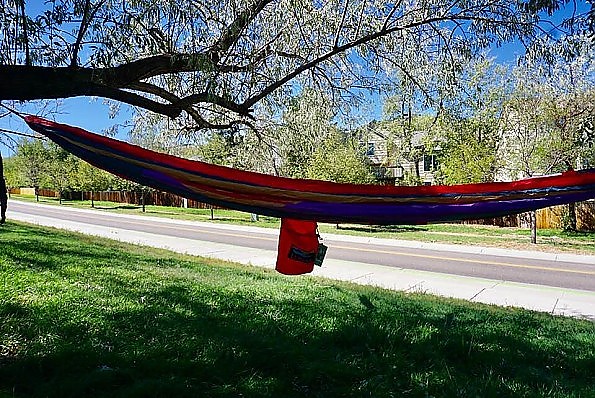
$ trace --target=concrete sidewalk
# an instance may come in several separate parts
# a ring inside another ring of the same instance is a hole
[[[408,292],[421,292],[491,304],[520,307],[549,313],[595,320],[595,292],[576,290],[428,272],[330,259],[326,259],[323,266],[315,268],[313,275]],[[11,219],[41,225],[54,227],[117,240],[132,243],[167,249],[173,251],[270,268],[274,268],[277,252],[243,247],[239,251],[237,246],[167,236],[107,227],[97,226],[11,211],[7,216]],[[366,242],[394,247],[414,247],[455,252],[482,253],[508,257],[539,258],[595,264],[595,256],[582,256],[570,254],[557,254],[529,251],[517,251],[505,249],[428,243],[330,234],[323,234],[324,240],[335,241]],[[264,233],[277,236],[278,230],[256,227],[207,223],[209,226],[227,230]],[[113,216],[141,220],[149,219],[172,224],[201,226],[205,223],[133,215],[109,214]],[[98,213],[94,210],[67,209],[69,211]]]

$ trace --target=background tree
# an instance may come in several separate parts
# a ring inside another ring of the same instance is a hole
[[[45,141],[33,139],[33,140],[24,139],[19,142],[14,158],[15,164],[20,173],[19,181],[24,185],[34,187],[35,190],[36,200],[39,201],[38,190],[49,158],[49,154],[44,142]]]
[[[334,109],[327,96],[320,91],[306,90],[300,95],[291,99],[287,108],[281,118],[281,124],[270,133],[276,154],[278,174],[285,176],[297,178],[306,178],[308,168],[317,149],[321,147],[326,138],[336,129],[332,124]]]
[[[17,159],[13,156],[3,159],[3,165],[4,179],[5,177],[7,187],[9,188],[19,187],[24,185],[23,181],[24,181],[23,177],[19,169],[19,165],[17,163]]]
[[[91,207],[94,207],[94,192],[106,190],[110,187],[110,184],[113,179],[112,175],[89,164],[89,163],[79,160],[76,169],[76,186],[83,191],[90,191],[91,195]]]
[[[506,132],[504,150],[507,155],[507,172],[510,177],[529,176],[567,170],[588,159],[592,158],[593,146],[595,139],[592,126],[595,115],[595,108],[592,103],[595,66],[590,60],[582,59],[569,64],[561,63],[546,74],[541,71],[539,65],[519,66],[514,71],[515,87],[510,99],[507,103],[503,126]]]
[[[360,146],[359,143],[339,131],[335,131],[327,135],[321,145],[317,147],[306,169],[306,178],[346,183],[367,184],[374,183],[376,180],[374,175],[371,171],[365,153],[365,149]]]
[[[430,134],[440,146],[438,171],[436,177],[438,182],[446,184],[455,184],[494,181],[500,166],[498,151],[501,139],[501,121],[504,103],[509,94],[506,69],[494,65],[491,60],[477,59],[466,66],[457,85],[449,89],[449,93],[443,97],[442,106],[436,120],[430,127]]]
[[[592,158],[594,141],[593,128],[594,108],[592,104],[594,72],[590,48],[586,48],[585,56],[577,57],[570,62],[560,59],[552,66],[536,63],[521,65],[514,70],[514,90],[506,106],[503,121],[504,136],[502,148],[505,161],[504,169],[510,178],[526,177],[568,170],[587,159]],[[569,209],[568,229],[576,229],[576,219],[572,204]],[[534,244],[536,227],[533,213],[531,217]]]
[[[68,190],[73,189],[78,189],[79,178],[77,178],[78,168],[80,162],[78,158],[53,143],[49,143],[46,149],[47,157],[44,163],[43,174],[40,182],[43,187],[55,190],[59,196],[59,203],[62,204],[63,193]]]

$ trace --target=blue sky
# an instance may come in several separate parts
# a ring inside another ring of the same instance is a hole
[[[102,132],[110,128],[116,124],[124,124],[132,115],[130,109],[124,105],[116,117],[112,120],[109,116],[110,111],[108,106],[102,103],[102,99],[96,99],[88,97],[78,97],[61,100],[59,109],[59,113],[53,114],[49,118],[58,122],[80,127],[93,132]],[[0,119],[0,128],[12,131],[20,132],[28,134],[34,134],[21,119],[13,117]],[[0,134],[0,151],[3,157],[11,156],[14,151],[5,145],[4,141],[10,142],[10,138],[6,138],[7,134]],[[127,139],[127,132],[121,128],[117,138],[122,139]],[[29,106],[26,112],[37,113],[34,106]],[[21,138],[12,134],[12,138],[17,140]],[[0,113],[4,113],[2,108]]]

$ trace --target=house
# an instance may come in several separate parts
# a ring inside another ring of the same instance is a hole
[[[424,142],[425,132],[421,131],[414,131],[407,138],[397,137],[386,130],[381,122],[371,122],[358,132],[358,137],[361,146],[365,149],[365,153],[372,168],[378,179],[388,185],[408,185],[415,182],[425,185],[433,185],[435,181],[435,172],[437,168],[439,147],[429,150]]]

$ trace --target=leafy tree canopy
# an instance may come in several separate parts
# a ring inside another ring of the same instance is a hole
[[[494,43],[498,45],[515,38],[528,44],[552,30],[543,24],[558,8],[577,4],[566,0],[457,0],[446,2],[438,0],[384,2],[375,0],[331,0],[327,1],[279,0],[50,0],[46,1],[4,0],[0,4],[0,101],[68,98],[78,96],[96,96],[124,103],[170,117],[191,121],[190,125],[199,128],[227,129],[238,124],[256,126],[262,107],[277,103],[309,86],[328,93],[337,102],[357,98],[365,90],[382,90],[389,85],[416,87],[428,99],[455,78],[461,62]],[[588,18],[568,12],[575,18],[566,24],[556,24],[556,30],[588,29]]]
[[[319,147],[315,151],[306,169],[306,176],[311,179],[324,180],[345,183],[352,183],[363,184],[376,182],[375,177],[371,170],[366,158],[364,149],[359,146],[358,143],[340,133],[339,131],[333,131],[327,135]]]

